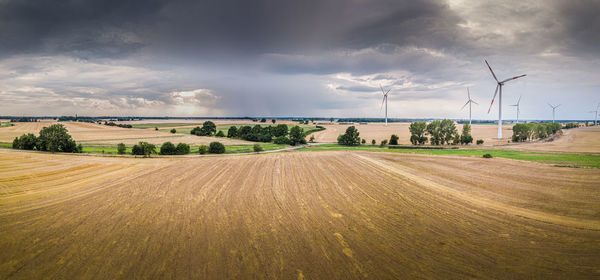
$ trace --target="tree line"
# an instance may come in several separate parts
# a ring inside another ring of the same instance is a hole
[[[553,136],[561,130],[563,126],[559,123],[554,122],[552,123],[518,123],[513,126],[512,142],[521,142],[530,141],[536,139],[542,139]]]
[[[210,136],[234,138],[255,142],[273,142],[276,144],[287,144],[291,145],[306,144],[305,135],[306,137],[304,130],[299,126],[294,126],[290,129],[287,124],[281,124],[274,126],[263,126],[259,125],[249,126],[230,126],[226,136],[221,130],[217,131],[216,125],[212,121],[207,121],[203,123],[202,127],[198,126],[194,128],[190,131],[191,134],[199,136]]]

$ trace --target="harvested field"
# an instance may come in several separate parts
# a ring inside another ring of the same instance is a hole
[[[363,152],[300,152],[242,156],[181,159],[122,159],[0,151],[0,278],[17,279],[51,278],[56,279],[88,278],[93,279],[171,278],[204,279],[336,279],[489,278],[591,279],[599,277],[600,249],[600,172],[596,169],[561,168],[510,160]],[[57,176],[55,172],[66,172],[67,176]]]
[[[524,143],[522,144],[510,145],[510,149],[529,151],[556,152],[581,153],[600,153],[600,126],[594,127],[585,127],[573,129],[563,129],[563,135],[557,138],[556,140],[549,142]]]
[[[378,144],[386,138],[389,142],[390,135],[395,134],[399,136],[399,144],[410,145],[410,138],[409,123],[389,123],[387,127],[382,123],[370,123],[366,124],[354,124],[360,133],[360,137],[365,139],[369,144],[372,139],[376,140]],[[512,135],[512,125],[507,125],[503,126],[503,136],[507,139],[497,140],[497,125],[480,125],[474,124],[472,127],[472,133],[474,140],[483,139],[486,145],[491,144],[507,143]],[[327,124],[323,124],[326,130],[313,133],[316,142],[327,143],[337,142],[338,135],[343,134],[349,125]],[[462,125],[456,124],[457,128],[460,134],[462,131]]]
[[[140,141],[144,141],[155,144],[161,144],[167,141],[176,142],[184,142],[193,145],[207,144],[214,141],[218,141],[228,145],[233,145],[254,144],[251,142],[234,139],[210,137],[199,137],[181,133],[173,134],[166,131],[156,131],[153,129],[139,129],[125,128],[81,122],[61,122],[67,129],[70,135],[77,141],[89,144],[117,144],[122,142],[128,145],[133,145]],[[15,126],[0,128],[0,142],[12,142],[14,138],[26,133],[31,133],[38,134],[43,127],[58,123],[53,121],[40,121],[42,122],[20,123],[15,123]]]

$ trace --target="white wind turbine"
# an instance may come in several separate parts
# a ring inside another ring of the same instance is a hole
[[[471,99],[469,90],[467,87],[468,96],[468,100],[463,106],[461,109],[462,110],[467,105],[469,105],[469,125],[471,125],[472,115],[472,103],[474,103],[478,105],[478,103]]]
[[[555,121],[555,113],[556,107],[557,109],[560,105],[561,107],[561,104],[554,106],[549,103],[547,104],[552,108],[553,112],[553,124]]]
[[[594,113],[595,115],[595,117],[594,126],[598,125],[597,124],[598,111],[599,111],[600,104],[599,102],[595,111],[591,111],[588,113]]]
[[[503,87],[505,82],[506,82],[526,76],[525,74],[523,75],[517,76],[503,80],[504,81],[498,81],[498,80],[492,69],[486,59],[485,61],[493,77],[496,81],[497,82],[497,86],[488,112],[488,115],[494,102],[496,95],[499,90],[499,109],[498,130],[498,138],[501,139],[502,137],[502,87]]]
[[[388,124],[388,116],[387,112],[388,106],[388,93],[392,90],[390,89],[386,92],[384,91],[382,86],[380,85],[381,90],[383,94],[382,108],[385,102],[385,126],[389,125]]]
[[[509,105],[512,106],[518,107],[517,108],[517,116],[516,123],[519,123],[519,118],[520,108],[520,104],[521,96],[520,96],[517,103],[513,105]]]

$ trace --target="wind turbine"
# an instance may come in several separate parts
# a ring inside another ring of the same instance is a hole
[[[467,105],[469,105],[469,125],[471,125],[472,116],[471,111],[472,113],[472,103],[474,103],[478,105],[478,103],[471,99],[469,90],[467,87],[468,96],[468,100],[463,106],[461,109],[462,110]]]
[[[549,103],[547,104],[552,108],[553,112],[553,124],[555,121],[555,109],[559,107],[560,105],[561,107],[561,104],[554,106]]]
[[[520,96],[517,103],[513,105],[509,105],[512,106],[518,107],[517,108],[517,122],[516,120],[517,124],[519,121],[520,105],[521,96]]]
[[[504,83],[513,80],[526,76],[525,74],[523,75],[517,76],[503,80],[504,81],[498,81],[498,80],[492,69],[486,59],[485,61],[493,77],[496,81],[497,82],[497,86],[488,112],[488,115],[494,102],[496,95],[499,90],[499,109],[498,130],[498,138],[501,139],[502,137],[502,88],[504,85]]]
[[[388,119],[387,115],[388,103],[387,104],[388,98],[388,93],[392,90],[390,89],[386,92],[384,91],[382,86],[380,85],[381,90],[383,94],[382,108],[384,103],[385,103],[385,126],[389,125],[388,124]]]
[[[595,117],[594,126],[598,125],[597,124],[598,111],[599,111],[600,104],[599,102],[595,111],[591,111],[588,113],[595,113]]]

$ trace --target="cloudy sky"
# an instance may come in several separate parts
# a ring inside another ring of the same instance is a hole
[[[183,116],[264,116],[383,117],[381,86],[390,90],[389,116],[400,118],[440,117],[459,118],[468,116],[468,110],[460,110],[466,99],[467,86],[478,105],[473,108],[474,118],[497,119],[497,103],[487,112],[496,85],[483,60],[488,60],[500,80],[522,73],[528,76],[508,83],[504,89],[504,105],[513,104],[522,94],[521,119],[551,119],[551,110],[546,103],[562,104],[556,115],[561,119],[593,118],[591,111],[600,100],[600,0],[487,1],[315,0],[282,1],[278,0],[207,0],[201,1],[119,0],[107,1],[73,0],[56,1],[0,0],[0,115],[50,115]],[[515,118],[515,107],[503,106],[506,118]]]

